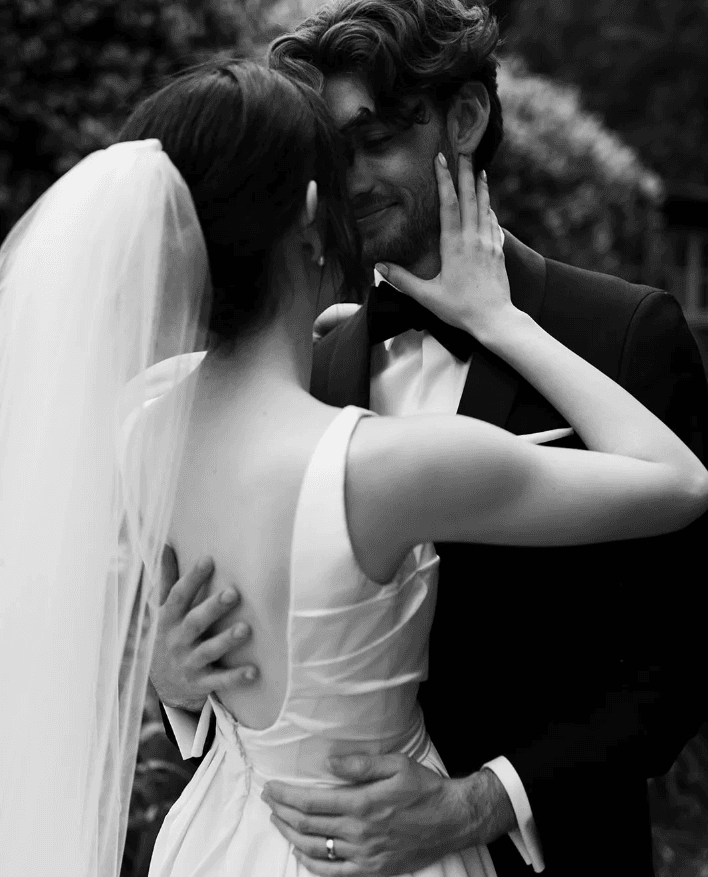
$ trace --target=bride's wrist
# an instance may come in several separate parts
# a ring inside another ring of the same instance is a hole
[[[514,338],[518,333],[527,331],[534,322],[530,316],[510,303],[482,320],[478,320],[466,330],[480,343],[492,352],[500,353],[513,342]]]

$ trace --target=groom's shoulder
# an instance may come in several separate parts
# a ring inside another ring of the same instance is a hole
[[[568,346],[592,361],[599,356],[615,356],[618,352],[626,349],[630,338],[651,337],[661,346],[675,346],[679,337],[684,338],[687,328],[680,304],[672,294],[645,284],[635,283],[607,274],[573,266],[547,258],[543,302],[538,318],[544,328]]]
[[[514,282],[521,293],[519,299],[528,298],[534,311],[545,328],[564,329],[574,334],[581,330],[579,325],[584,324],[588,327],[601,322],[613,334],[624,329],[637,318],[641,321],[646,312],[674,313],[681,310],[675,298],[667,292],[642,283],[633,283],[616,276],[575,266],[544,256],[507,232],[506,255],[513,294]],[[524,287],[533,291],[524,293]]]
[[[544,306],[592,312],[601,312],[608,318],[612,313],[619,319],[630,319],[644,302],[652,305],[673,307],[677,304],[675,299],[669,292],[644,284],[630,282],[622,278],[604,273],[574,266],[547,258],[546,263],[547,280]]]

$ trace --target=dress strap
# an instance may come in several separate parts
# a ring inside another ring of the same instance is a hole
[[[344,598],[352,593],[352,587],[364,577],[354,556],[346,517],[345,496],[346,467],[351,436],[362,417],[377,416],[373,412],[354,406],[346,406],[332,421],[318,442],[306,470],[301,487],[293,527],[290,576],[291,598],[291,609],[296,610],[314,608],[323,600],[322,581],[331,583],[326,597],[328,605],[337,604],[336,591]]]

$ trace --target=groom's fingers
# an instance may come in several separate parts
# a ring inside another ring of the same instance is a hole
[[[164,604],[171,590],[179,578],[179,570],[176,555],[171,546],[166,545],[163,550],[161,568],[159,597],[160,605]]]
[[[220,619],[228,612],[235,608],[240,600],[240,595],[234,587],[229,587],[207,598],[192,608],[184,618],[183,625],[185,631],[188,635],[191,642],[197,640],[204,634]]]
[[[342,789],[320,789],[312,787],[303,788],[278,781],[268,781],[260,797],[272,808],[280,804],[298,811],[304,815],[335,816],[350,815],[361,801],[363,793],[354,787]]]
[[[270,818],[273,823],[283,836],[303,855],[312,860],[326,860],[327,849],[326,844],[326,837],[336,838],[336,854],[339,860],[348,860],[355,852],[354,847],[340,837],[334,828],[323,825],[323,830],[318,833],[302,833],[293,828],[292,824],[273,813]]]
[[[242,648],[251,635],[250,626],[243,622],[239,622],[224,631],[202,642],[192,653],[192,659],[199,668],[215,663],[223,658],[228,654]]]
[[[203,676],[200,680],[205,694],[231,689],[246,684],[252,684],[258,676],[258,668],[254,665],[244,664],[232,669],[224,670],[217,670]]]
[[[328,861],[325,859],[313,859],[295,848],[293,855],[306,874],[316,875],[316,877],[365,877],[365,872],[353,861],[342,860]]]
[[[162,613],[166,623],[179,622],[186,615],[200,590],[207,584],[214,572],[214,565],[211,558],[204,558],[196,564],[181,578],[171,587],[162,608]]]
[[[321,838],[329,836],[340,838],[344,836],[346,821],[342,816],[306,815],[296,809],[274,802],[267,802],[271,808],[273,814],[285,824],[302,835],[317,836]]]

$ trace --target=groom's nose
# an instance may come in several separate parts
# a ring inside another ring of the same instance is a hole
[[[372,192],[375,183],[375,179],[371,165],[367,158],[360,150],[356,150],[351,164],[347,172],[347,187],[349,198],[353,201],[362,200]]]

